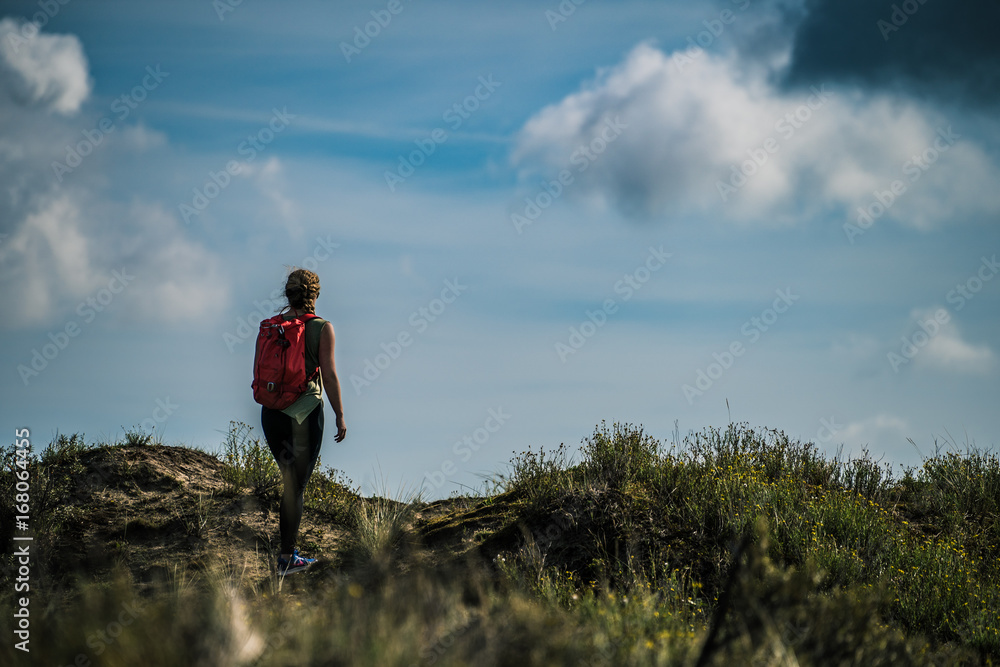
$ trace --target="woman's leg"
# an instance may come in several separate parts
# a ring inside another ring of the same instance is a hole
[[[280,411],[262,408],[262,423],[269,446],[282,474],[282,496],[280,504],[279,522],[281,541],[281,554],[286,557],[291,555],[294,548],[303,511],[304,488],[312,472],[321,447],[324,417],[322,403],[300,424]]]

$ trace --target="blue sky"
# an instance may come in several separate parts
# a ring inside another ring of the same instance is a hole
[[[152,426],[164,440],[217,449],[232,419],[260,427],[250,390],[253,327],[276,309],[270,299],[291,265],[315,268],[324,284],[316,312],[334,322],[349,438],[339,445],[327,437],[321,457],[365,488],[424,490],[425,497],[447,496],[503,469],[515,450],[578,444],[601,420],[639,423],[658,439],[740,420],[815,442],[830,453],[868,450],[892,464],[915,465],[939,443],[995,448],[998,429],[1000,270],[997,46],[979,34],[990,4],[919,5],[903,20],[888,3],[670,2],[344,3],[7,2],[0,20],[0,276],[4,282],[3,429],[29,427],[39,448],[59,431],[107,441],[138,425]],[[937,44],[933,63],[916,45]]]

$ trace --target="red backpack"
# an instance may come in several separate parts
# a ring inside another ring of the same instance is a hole
[[[261,321],[257,339],[252,388],[255,401],[269,408],[281,410],[292,404],[308,387],[309,382],[320,372],[318,366],[308,377],[305,365],[305,330],[307,321],[318,316],[314,314],[308,313],[286,321],[281,314]]]

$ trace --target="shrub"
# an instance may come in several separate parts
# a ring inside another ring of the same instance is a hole
[[[261,445],[260,439],[253,437],[253,427],[239,421],[230,421],[230,429],[226,438],[222,460],[225,466],[222,472],[222,478],[227,483],[226,493],[234,494],[248,488],[252,494],[262,499],[272,499],[276,497],[282,480],[279,468],[269,448]]]
[[[359,499],[356,491],[352,489],[354,483],[341,472],[333,468],[321,469],[321,459],[317,459],[314,471],[304,491],[304,507],[308,509],[323,512],[336,521],[343,524],[347,524],[351,521]]]
[[[125,429],[125,435],[124,439],[115,443],[114,446],[118,447],[141,446],[146,446],[156,444],[162,444],[162,439],[156,436],[152,433],[147,433],[140,426],[135,426],[130,429]]]
[[[505,492],[511,492],[525,498],[530,505],[537,508],[552,500],[560,490],[571,483],[571,478],[567,473],[568,451],[564,443],[557,448],[547,453],[542,447],[536,452],[529,447],[527,451],[513,457],[510,462],[511,473],[509,477],[500,476],[499,485]]]
[[[643,433],[643,428],[627,424],[614,423],[610,430],[603,420],[590,438],[584,440],[582,450],[584,458],[583,467],[590,478],[604,483],[612,488],[619,489],[633,483],[639,484],[653,479],[657,465],[660,461],[661,445],[659,441]]]

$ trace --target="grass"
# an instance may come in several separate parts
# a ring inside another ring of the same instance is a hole
[[[235,495],[246,489],[261,500],[277,497],[281,483],[281,474],[277,464],[269,448],[253,435],[253,427],[239,421],[230,421],[230,428],[223,446],[222,459],[226,465],[222,476],[227,485],[225,495]]]
[[[361,567],[374,566],[381,569],[388,565],[394,554],[404,543],[411,532],[411,523],[415,512],[414,497],[396,499],[375,496],[371,498],[357,498],[348,514],[347,524],[350,529],[341,551],[342,560],[350,566]]]
[[[779,431],[734,424],[725,429],[707,429],[667,448],[635,425],[601,422],[574,458],[566,446],[517,454],[486,496],[443,501],[443,515],[418,518],[432,507],[415,499],[359,498],[337,471],[317,471],[305,504],[346,531],[336,558],[318,570],[279,580],[252,581],[230,568],[181,573],[142,594],[142,610],[128,627],[113,627],[139,591],[126,569],[103,581],[80,582],[69,608],[42,591],[32,636],[39,664],[70,664],[82,653],[105,664],[334,665],[851,665],[986,665],[1000,662],[1000,461],[995,453],[972,449],[937,453],[899,475],[864,452],[856,458],[827,457],[812,444],[793,441]],[[260,443],[236,423],[224,477],[231,493],[253,495],[271,488]],[[70,497],[64,475],[78,469],[87,447],[76,436],[53,443],[33,468],[40,489],[48,487],[50,516]],[[109,627],[121,631],[112,643],[93,634]],[[3,664],[16,664],[9,643],[0,649]],[[6,458],[3,491],[11,481]],[[53,517],[45,530],[61,529]]]

